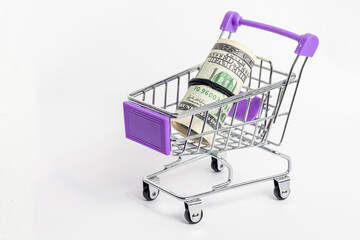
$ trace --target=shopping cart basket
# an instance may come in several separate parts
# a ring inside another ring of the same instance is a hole
[[[158,195],[160,190],[184,202],[185,206],[185,219],[190,223],[197,223],[202,219],[201,198],[215,193],[255,183],[273,180],[275,186],[273,192],[277,199],[286,199],[290,192],[290,179],[288,175],[291,169],[291,160],[289,156],[269,148],[269,145],[279,146],[283,141],[304,66],[308,58],[313,56],[318,46],[318,39],[315,35],[309,34],[300,35],[272,26],[244,19],[235,12],[227,12],[220,27],[222,31],[219,38],[223,38],[225,31],[230,39],[239,26],[248,26],[261,29],[281,35],[297,41],[296,56],[288,72],[275,70],[271,61],[264,58],[258,57],[258,64],[253,68],[248,81],[244,85],[240,94],[209,104],[179,113],[175,111],[183,92],[187,90],[189,81],[194,77],[202,65],[198,65],[151,85],[131,93],[124,103],[124,112],[126,137],[166,155],[171,155],[177,157],[175,161],[164,166],[162,170],[144,177],[143,182],[143,195],[146,200],[154,200]],[[174,169],[204,158],[211,157],[211,167],[215,172],[219,172],[225,167],[228,171],[228,176],[226,181],[211,187],[208,191],[189,196],[181,196],[159,184],[159,175]],[[287,161],[287,168],[285,172],[274,175],[239,183],[233,183],[233,169],[226,159],[226,152],[231,150],[256,147],[273,154]],[[209,131],[203,131],[210,111],[216,109],[220,112],[226,105],[233,106],[224,124],[219,124],[219,117],[217,118],[216,129]],[[191,116],[189,129],[185,138],[171,127],[171,120]],[[191,125],[195,116],[202,116],[203,122],[202,133],[190,134]],[[208,134],[214,134],[214,141],[209,145],[201,144],[203,137]],[[278,121],[281,117],[280,135],[272,136],[272,130]],[[194,155],[194,157],[183,159],[187,155]],[[284,103],[287,97],[288,103]]]

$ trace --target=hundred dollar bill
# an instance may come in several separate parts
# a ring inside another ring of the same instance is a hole
[[[230,39],[219,39],[215,44],[213,48],[203,64],[196,77],[190,81],[190,86],[183,98],[178,105],[176,112],[180,112],[215,102],[239,93],[246,79],[249,78],[250,72],[256,60],[256,56],[252,51],[242,44]],[[204,128],[204,132],[216,129],[222,125],[226,118],[232,106],[226,105],[222,107],[221,112],[217,109],[210,110],[208,114],[206,123]],[[190,124],[191,116],[182,118],[172,120],[172,127],[176,129],[182,136],[186,136]],[[203,125],[204,121],[205,113],[195,115],[191,127],[190,136],[198,134],[202,132]],[[203,137],[202,144],[209,145],[212,143],[214,134],[208,134]],[[220,121],[216,127],[218,117]],[[199,139],[194,140],[199,142]]]

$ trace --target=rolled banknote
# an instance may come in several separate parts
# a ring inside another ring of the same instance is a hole
[[[189,87],[183,98],[178,105],[176,112],[180,112],[215,102],[239,93],[244,83],[248,77],[256,59],[255,55],[252,51],[242,44],[236,41],[229,39],[218,39],[214,46],[198,73],[196,77],[189,82]],[[218,108],[209,110],[203,133],[212,130],[222,125],[232,106],[231,104],[222,107],[221,112]],[[190,126],[191,116],[172,120],[172,127],[178,131],[183,136],[187,135],[189,124]],[[194,116],[191,126],[190,136],[201,133],[203,128],[205,113],[201,113]],[[212,143],[214,134],[203,135],[202,144],[209,145]],[[219,116],[219,121],[217,126],[217,120]],[[199,141],[198,138],[193,141]]]

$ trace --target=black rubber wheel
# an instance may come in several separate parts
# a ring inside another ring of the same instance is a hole
[[[190,217],[190,213],[188,209],[186,209],[184,215],[185,218],[188,223],[192,224],[196,224],[200,222],[203,216],[203,212],[201,209],[201,216],[199,220],[200,221],[194,222],[192,221]]]
[[[218,160],[214,157],[212,157],[211,160],[211,168],[214,170],[212,171],[219,172],[223,169],[219,169],[218,164]]]
[[[277,182],[274,180],[274,188],[273,193],[275,197],[279,200],[284,200],[288,197],[284,198],[282,197],[280,193],[280,189]],[[289,195],[290,193],[290,188],[289,190]]]
[[[149,184],[148,184],[144,182],[143,183],[143,197],[148,201],[152,201],[156,199],[159,194],[159,190],[157,190],[157,194],[155,195],[151,195]]]

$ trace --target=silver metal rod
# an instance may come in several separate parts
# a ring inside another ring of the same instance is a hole
[[[247,123],[247,120],[249,108],[251,100],[252,99],[248,99],[246,110],[244,118],[244,122]],[[240,147],[242,142],[244,130],[246,124],[245,123],[242,127],[241,133],[239,141],[238,147]]]
[[[253,134],[252,140],[251,141],[251,145],[254,145],[255,138],[257,129],[258,129],[258,123],[259,122],[255,123],[255,128]]]
[[[204,119],[202,128],[201,133],[202,134],[204,133],[204,131],[206,124],[208,116],[208,111],[206,111]],[[199,141],[198,146],[196,150],[196,152],[198,152],[200,148],[202,142],[203,136],[203,134],[200,138]]]
[[[272,107],[272,105],[269,104],[270,100],[271,94],[270,92],[272,91],[268,91],[267,93],[266,102],[265,117],[268,117],[269,107],[269,106]],[[268,61],[270,67],[269,68],[269,83],[271,86],[272,82],[273,70],[273,66],[271,61]],[[268,128],[264,131],[266,131],[264,135],[264,137],[261,142],[265,141],[265,137],[267,132],[269,132],[269,125],[267,124],[268,122],[266,119],[264,122],[264,126]],[[273,106],[273,107],[275,110],[275,106]]]
[[[156,91],[155,93],[156,89],[157,88],[153,87],[153,93],[152,104],[155,105],[155,101]]]
[[[221,157],[220,155],[216,155],[217,160],[221,162],[228,170],[228,177],[227,181],[224,182],[213,186],[212,188],[213,190],[217,189],[222,188],[228,185],[232,182],[233,176],[233,169],[231,165],[227,162],[225,158]]]
[[[165,165],[164,168],[166,169],[174,167],[180,163],[182,159],[181,155],[177,160],[171,163]]]
[[[176,78],[178,79],[177,82],[177,94],[176,101],[176,105],[177,107],[179,103],[179,99],[180,85],[180,77]]]
[[[251,80],[254,79],[252,76],[253,69],[250,70],[249,78],[248,87],[251,88]],[[259,81],[260,81],[260,80],[259,79]]]
[[[194,117],[194,116],[195,115],[191,116],[190,122],[188,128],[186,137],[190,137],[189,136],[191,132],[192,125]],[[188,140],[186,139],[184,143],[184,145],[183,150],[179,153],[175,153],[179,155],[184,152],[185,152]]]
[[[282,94],[281,94],[279,103],[276,111],[274,120],[273,121],[275,124],[277,117],[277,116],[281,107],[284,96],[286,93],[287,88],[290,82],[290,77],[296,64],[298,59],[299,59],[299,55],[296,55],[296,57],[290,69],[287,80],[286,81],[284,89]]]
[[[221,31],[219,38],[220,39],[223,37],[224,31]]]
[[[178,168],[182,166],[186,165],[209,156],[208,154],[202,154],[186,160],[184,160],[179,163],[169,167],[166,167],[167,165],[164,166],[164,169],[161,170],[151,174],[147,176],[147,178],[151,178],[158,175],[162,174],[172,169]],[[178,158],[177,162],[179,160]]]
[[[300,70],[298,79],[293,95],[289,109],[288,113],[284,127],[282,135],[280,140],[278,144],[280,145],[282,142],[284,138],[284,137],[287,127],[289,119],[292,109],[295,99],[297,92],[301,77],[303,70],[308,59],[308,57],[306,57],[303,62],[302,66]]]
[[[222,107],[220,107],[219,110],[217,118],[216,126],[217,127],[213,130],[218,130],[219,126],[220,117],[221,113]],[[217,134],[217,131],[214,133],[213,140],[213,142],[212,142],[210,151],[213,150],[214,145]]]
[[[262,74],[262,70],[263,60],[261,60],[260,65],[259,72],[259,76],[258,87],[256,88],[260,88],[261,78]]]
[[[231,120],[230,126],[234,125],[233,124],[234,118],[235,118],[238,105],[238,102],[237,102],[234,104],[234,106],[235,104],[234,109]],[[231,127],[228,131],[228,135],[225,143],[224,150],[227,148],[229,139],[232,131],[232,129]]]
[[[165,82],[165,86],[164,101],[164,109],[166,109],[167,99],[167,94],[168,84],[169,83]]]

